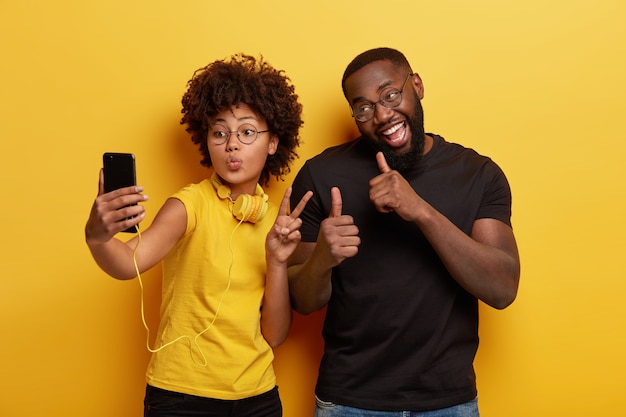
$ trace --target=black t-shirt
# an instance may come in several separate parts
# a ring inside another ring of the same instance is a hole
[[[331,186],[340,187],[343,203],[342,214],[353,215],[361,240],[358,254],[332,269],[332,293],[327,309],[323,331],[325,350],[320,367],[316,393],[323,400],[358,408],[390,411],[439,409],[472,400],[477,395],[473,362],[478,345],[478,301],[455,282],[417,226],[400,218],[396,213],[378,213],[369,199],[369,180],[380,174],[372,147],[361,139],[331,148],[306,162],[293,183],[292,208],[307,190],[315,192],[302,214],[302,242],[316,242],[320,223],[331,211]],[[502,171],[493,161],[457,144],[449,143],[433,134],[433,147],[411,171],[402,173],[419,195],[466,233],[470,234],[474,220],[482,218],[494,218],[510,225],[511,197],[508,183]]]

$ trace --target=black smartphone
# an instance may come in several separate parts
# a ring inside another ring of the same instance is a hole
[[[119,153],[107,152],[103,154],[104,182],[104,189],[106,193],[120,188],[136,185],[136,179],[135,158],[133,154],[129,153]],[[137,231],[134,226],[123,231],[125,232],[134,233]]]

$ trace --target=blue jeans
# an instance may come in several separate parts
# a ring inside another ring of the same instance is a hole
[[[147,385],[144,403],[144,417],[282,417],[282,407],[277,387],[263,394],[239,400],[223,400],[201,397],[165,390]]]
[[[413,411],[380,411],[366,410],[345,406],[323,401],[316,397],[315,417],[479,417],[477,398],[469,402],[447,408],[436,410],[419,412]]]

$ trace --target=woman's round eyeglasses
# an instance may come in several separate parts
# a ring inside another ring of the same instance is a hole
[[[257,130],[252,124],[243,124],[235,131],[230,131],[224,126],[220,124],[217,124],[210,127],[208,135],[208,140],[215,145],[221,145],[227,142],[230,138],[231,134],[236,134],[239,141],[244,144],[252,144],[257,138],[260,133],[270,132],[267,130]]]

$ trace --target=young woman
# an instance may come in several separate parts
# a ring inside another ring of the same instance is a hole
[[[204,166],[213,168],[206,180],[184,187],[165,202],[149,228],[124,243],[115,237],[116,233],[139,224],[145,216],[145,208],[137,203],[147,200],[142,187],[127,187],[104,194],[102,171],[100,177],[99,194],[94,203],[85,229],[86,241],[96,262],[105,272],[118,279],[130,279],[163,261],[163,288],[160,325],[148,368],[144,415],[149,417],[182,416],[282,416],[282,409],[272,365],[273,349],[284,341],[292,323],[287,278],[287,260],[300,240],[300,214],[310,197],[309,192],[288,215],[289,187],[279,207],[269,202],[260,184],[266,185],[271,175],[281,180],[296,156],[302,108],[288,77],[260,58],[240,54],[213,63],[195,72],[183,97],[182,123],[200,149]]]

